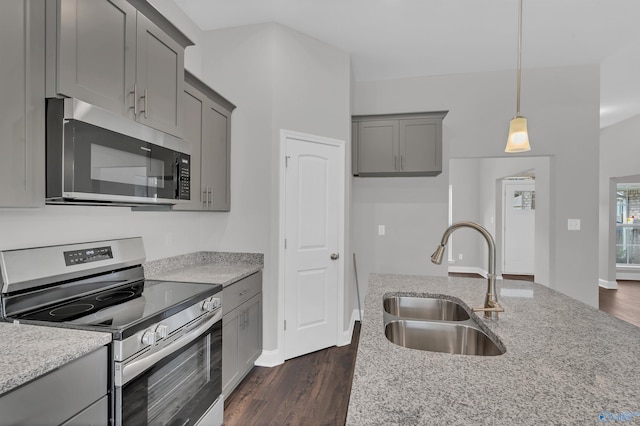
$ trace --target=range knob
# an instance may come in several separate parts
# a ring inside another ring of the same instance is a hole
[[[220,303],[221,303],[219,298],[211,297],[204,301],[202,305],[202,309],[205,311],[210,312],[220,307]]]
[[[166,338],[168,335],[168,326],[164,324],[160,324],[156,329],[156,333],[159,339],[160,338]]]
[[[150,330],[146,330],[148,331],[145,331],[142,337],[142,343],[148,345],[155,345],[157,342],[158,337],[159,337],[157,332]]]

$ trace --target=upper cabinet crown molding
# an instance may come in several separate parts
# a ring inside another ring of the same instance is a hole
[[[191,39],[190,39],[170,21],[165,16],[146,0],[126,0],[156,25],[169,36],[184,48],[195,44]]]
[[[352,116],[352,172],[354,176],[366,177],[435,176],[442,172],[442,122],[448,111],[437,111],[434,112]]]
[[[193,43],[150,4],[142,0],[105,0],[97,1],[75,0],[47,0],[47,65],[46,92],[48,97],[62,96],[76,98],[147,125],[178,137],[182,137],[182,102],[185,47]]]

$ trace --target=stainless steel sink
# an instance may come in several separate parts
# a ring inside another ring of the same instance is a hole
[[[470,316],[461,305],[451,300],[435,298],[412,296],[402,296],[394,295],[383,298],[383,306],[385,312],[396,317],[400,317],[408,319],[455,321],[462,321],[469,320]]]
[[[421,350],[454,354],[489,356],[503,355],[505,351],[485,333],[479,329],[465,324],[407,320],[395,320],[385,324],[385,334],[388,340],[400,346]]]

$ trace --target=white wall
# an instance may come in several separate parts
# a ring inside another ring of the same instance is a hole
[[[204,42],[203,80],[238,106],[232,117],[231,186],[231,213],[205,217],[201,241],[210,250],[257,251],[265,254],[263,291],[264,315],[264,349],[270,352],[282,347],[277,334],[282,327],[278,322],[278,294],[279,200],[280,130],[284,129],[348,141],[350,130],[349,106],[350,98],[350,61],[347,54],[304,35],[275,24],[262,24],[207,32]]]
[[[599,201],[600,213],[599,276],[604,285],[615,286],[616,274],[615,255],[616,251],[615,238],[615,188],[616,178],[640,174],[640,164],[638,160],[640,156],[640,143],[638,143],[638,135],[640,135],[640,114],[614,125],[602,129],[600,136],[600,164]]]
[[[523,70],[522,113],[528,118],[532,152],[523,155],[550,156],[551,195],[550,246],[550,286],[590,305],[597,306],[597,277],[598,211],[597,202],[599,112],[599,66],[568,67]],[[362,114],[446,110],[450,111],[444,121],[444,160],[447,165],[450,158],[489,157],[505,157],[504,148],[509,121],[515,111],[515,72],[492,72],[471,74],[356,83],[353,114]],[[354,211],[360,211],[359,222],[353,224],[353,243],[367,259],[370,272],[396,272],[396,266],[405,265],[421,273],[444,275],[446,266],[436,268],[428,263],[428,256],[446,228],[448,169],[440,176],[413,182],[406,182],[389,178],[378,181],[359,179],[354,183]],[[377,220],[381,209],[402,212],[396,215],[386,214],[387,226],[400,228],[409,239],[393,248],[372,238],[368,227]],[[567,231],[568,218],[581,218],[582,231]],[[403,204],[394,209],[387,200],[397,198],[394,191],[403,193]],[[378,261],[379,251],[384,249],[389,255],[384,264]],[[411,210],[409,200],[415,200],[416,208]]]
[[[0,250],[21,248],[139,236],[143,238],[147,260],[152,260],[201,250],[198,239],[193,237],[199,234],[203,213],[187,212],[135,212],[126,207],[64,206],[49,205],[42,208],[26,209],[0,209]]]

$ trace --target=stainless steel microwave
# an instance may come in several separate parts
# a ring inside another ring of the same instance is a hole
[[[48,204],[71,203],[79,204],[136,205],[147,204],[168,205],[190,200],[190,145],[185,141],[147,126],[76,99],[52,99],[47,99],[46,144],[46,200]]]

